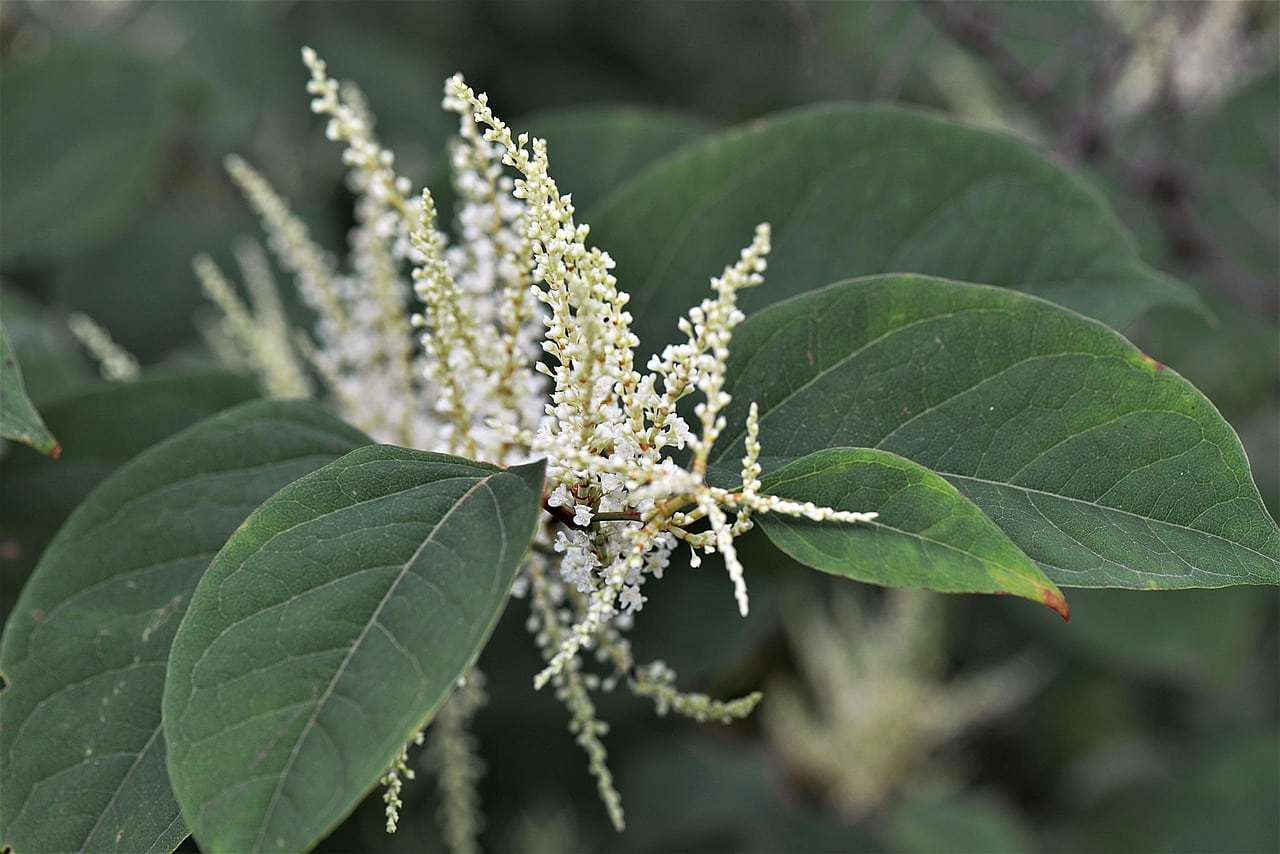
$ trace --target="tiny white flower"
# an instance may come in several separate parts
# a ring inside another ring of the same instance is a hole
[[[623,588],[619,598],[619,603],[630,615],[640,611],[648,598],[641,595],[638,587],[634,585],[628,585]]]

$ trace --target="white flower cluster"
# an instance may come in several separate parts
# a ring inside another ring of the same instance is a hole
[[[869,522],[877,514],[843,512],[761,494],[757,410],[751,405],[739,488],[712,487],[706,479],[709,454],[724,428],[726,364],[733,329],[743,320],[736,293],[763,280],[771,229],[762,223],[738,260],[712,281],[713,293],[679,322],[686,341],[668,347],[638,371],[627,294],[618,288],[609,254],[587,245],[589,227],[574,221],[574,205],[549,175],[546,142],[513,134],[459,75],[446,82],[443,106],[460,116],[460,133],[451,153],[458,204],[456,245],[439,230],[434,200],[428,189],[411,199],[408,180],[394,173],[394,158],[372,136],[372,120],[357,90],[328,78],[324,63],[307,48],[313,111],[328,117],[327,136],[343,143],[357,204],[350,273],[340,274],[262,178],[237,159],[228,166],[265,221],[272,249],[298,280],[303,299],[319,316],[314,341],[303,348],[345,417],[380,439],[507,464],[539,457],[547,459],[546,522],[514,593],[530,599],[529,627],[547,662],[534,685],[551,684],[572,715],[571,728],[586,753],[612,821],[622,827],[622,810],[605,761],[604,724],[597,719],[590,694],[625,680],[636,694],[652,698],[660,714],[670,709],[700,720],[729,721],[750,714],[761,695],[724,702],[675,690],[673,673],[660,662],[637,667],[624,633],[646,601],[644,583],[661,578],[677,546],[686,544],[696,566],[702,554],[721,554],[741,613],[748,612],[747,586],[733,540],[752,526],[752,514],[774,512],[838,522]],[[415,353],[406,329],[410,280],[421,307],[411,318],[422,348]],[[676,410],[681,399],[697,393],[696,430]],[[585,671],[584,650],[591,650],[610,672],[604,677]],[[673,454],[688,451],[690,462],[678,465]]]
[[[1027,700],[1042,680],[1030,658],[1020,657],[979,671],[950,675],[937,597],[922,591],[887,589],[873,607],[866,597],[840,587],[823,601],[799,599],[784,614],[784,627],[797,657],[798,677],[776,676],[766,685],[770,701],[762,711],[762,730],[778,756],[797,777],[808,780],[830,805],[852,819],[880,806],[915,775],[929,754],[973,725],[1006,713]]]
[[[742,485],[736,491],[709,485],[705,479],[708,457],[726,422],[721,412],[731,399],[723,388],[732,329],[745,318],[735,303],[738,290],[761,283],[770,244],[770,226],[762,223],[738,260],[711,282],[715,295],[691,310],[678,326],[688,339],[651,359],[643,375],[633,365],[638,340],[630,329],[629,296],[618,288],[609,254],[586,244],[589,226],[575,223],[571,197],[562,195],[548,170],[546,141],[513,134],[478,95],[457,75],[446,86],[447,98],[469,104],[488,139],[504,148],[503,162],[520,172],[512,193],[526,205],[536,295],[548,308],[543,348],[551,362],[536,365],[555,382],[542,422],[534,434],[519,437],[548,460],[549,505],[572,529],[557,535],[556,549],[564,554],[561,576],[589,598],[584,612],[534,684],[545,684],[623,610],[634,614],[645,601],[639,590],[647,575],[661,576],[675,539],[686,541],[695,551],[720,552],[732,580],[740,610],[745,616],[748,605],[743,570],[733,545],[734,537],[751,528],[751,513],[777,512],[839,522],[871,522],[877,514],[844,512],[759,494],[758,417],[753,403],[748,420],[747,453],[742,462]],[[695,390],[704,398],[694,407],[701,429],[695,433],[677,412],[678,401]],[[676,465],[669,453],[689,445],[694,456],[688,468]],[[690,529],[705,519],[711,528],[697,533]]]

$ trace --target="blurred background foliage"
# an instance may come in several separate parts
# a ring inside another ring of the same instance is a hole
[[[269,3],[7,2],[0,17],[0,306],[32,393],[66,452],[54,465],[11,447],[0,483],[0,565],[5,613],[46,540],[80,497],[116,465],[170,432],[253,393],[245,383],[212,370],[194,324],[205,310],[189,262],[203,250],[227,267],[233,238],[258,229],[220,168],[227,153],[243,153],[280,188],[324,243],[338,247],[351,216],[337,152],[308,113],[298,47],[307,43],[365,91],[403,173],[439,186],[449,119],[438,108],[443,78],[460,69],[515,125],[549,136],[557,178],[585,211],[652,161],[708,132],[795,106],[828,100],[906,104],[1021,135],[1087,177],[1132,229],[1147,261],[1195,285],[1218,313],[1214,324],[1175,310],[1152,313],[1125,332],[1145,350],[1189,377],[1239,430],[1272,515],[1280,506],[1280,290],[1280,75],[1280,6],[1273,2],[633,2],[629,0]],[[1280,848],[1280,604],[1273,588],[1177,592],[1068,591],[1074,618],[1068,627],[1022,602],[931,595],[928,632],[893,622],[894,596],[861,588],[859,608],[827,614],[833,579],[770,573],[767,542],[753,538],[752,616],[742,621],[715,566],[668,578],[634,635],[640,658],[663,657],[693,686],[720,694],[801,679],[785,692],[802,705],[813,651],[795,626],[816,623],[897,668],[857,668],[833,699],[810,681],[811,711],[854,770],[895,733],[866,723],[903,689],[884,674],[913,678],[912,720],[958,712],[954,685],[1016,662],[1021,680],[977,719],[945,739],[911,738],[873,795],[852,806],[833,780],[787,747],[796,734],[763,713],[730,730],[655,719],[648,705],[617,694],[600,702],[630,829],[614,837],[554,697],[530,688],[539,661],[513,607],[483,658],[493,703],[479,715],[488,848],[507,851],[1272,850]],[[383,835],[380,801],[368,802],[321,847],[328,850],[418,851],[439,848],[430,777],[408,787],[400,833]],[[64,327],[68,311],[87,312],[152,369],[125,405],[104,406],[94,371]]]

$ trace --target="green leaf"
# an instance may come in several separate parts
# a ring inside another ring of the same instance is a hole
[[[0,617],[7,614],[37,559],[75,507],[112,472],[158,441],[224,409],[258,396],[254,380],[222,371],[190,370],[147,376],[135,383],[96,384],[51,404],[43,410],[48,424],[63,441],[64,451],[56,462],[26,449],[16,449],[0,463],[0,537],[5,545],[0,551]]]
[[[890,276],[845,282],[781,303],[745,321],[734,337],[727,390],[735,397],[725,414],[730,425],[713,456],[730,461],[741,457],[747,405],[754,399],[760,406],[760,436],[766,456],[795,457],[833,446],[872,447],[902,455],[944,476],[981,509],[1060,586],[1158,588],[1205,587],[1280,582],[1280,534],[1263,507],[1239,439],[1207,399],[1181,377],[1145,356],[1113,330],[1042,300],[1002,289],[910,276]]]
[[[1280,836],[1280,812],[1273,808],[1280,800],[1280,733],[1273,720],[1272,726],[1243,732],[1235,730],[1208,741],[1200,756],[1182,773],[1173,775],[1185,788],[1169,806],[1167,831],[1171,838],[1164,850],[1190,852],[1216,850],[1227,851],[1267,851]]]
[[[777,547],[797,561],[829,573],[885,586],[929,589],[941,592],[1007,593],[1040,602],[1068,618],[1067,605],[1061,593],[982,511],[943,478],[916,463],[885,451],[861,448],[834,448],[812,453],[762,477],[763,492],[847,511],[878,511],[879,519],[867,524],[820,523],[779,514],[762,514],[757,522]]]
[[[187,834],[167,781],[161,725],[161,701],[170,642],[199,578],[220,546],[256,505],[284,485],[368,440],[362,434],[308,403],[254,402],[209,419],[159,444],[116,472],[77,509],[44,555],[5,629],[0,658],[6,684],[0,717],[0,843],[21,850],[171,851]]]
[[[0,171],[5,177],[4,205],[0,206],[1,260],[65,257],[115,232],[139,208],[152,173],[157,166],[169,125],[171,88],[162,68],[121,52],[90,43],[62,47],[47,59],[28,64],[7,64],[0,80]]]
[[[15,454],[4,461],[4,479],[0,486],[0,513],[8,523],[57,526],[84,497],[111,472],[158,441],[224,409],[258,396],[253,379],[219,370],[185,370],[147,376],[136,383],[98,384],[45,407],[45,417],[63,439],[64,453],[55,463],[29,453]]]
[[[235,268],[228,248],[245,235],[260,231],[246,209],[229,213],[209,206],[191,207],[175,202],[136,218],[112,240],[60,265],[52,279],[52,289],[59,303],[89,316],[106,328],[117,343],[146,364],[158,361],[191,342],[197,330],[192,318],[211,312],[211,305],[203,295],[192,270],[192,257],[214,250],[215,261],[230,273]],[[137,311],[138,305],[146,305],[147,311]]]
[[[935,782],[911,789],[893,807],[887,822],[886,832],[892,845],[890,849],[905,852],[930,852],[990,854],[1001,852],[1023,852],[1035,849],[1030,834],[1015,811],[1007,804],[990,795],[949,792],[943,784]]]
[[[705,124],[679,114],[635,107],[611,106],[552,110],[534,114],[513,124],[547,140],[549,156],[554,165],[556,181],[562,192],[571,193],[576,207],[582,211],[624,185],[654,162],[704,135],[709,130]]]
[[[826,106],[783,115],[688,146],[588,212],[593,240],[616,259],[641,341],[654,350],[674,336],[676,319],[750,239],[756,223],[767,221],[773,225],[773,247],[765,285],[741,295],[746,312],[846,277],[893,272],[925,273],[1032,292],[1122,328],[1147,308],[1159,304],[1200,305],[1192,290],[1143,266],[1122,226],[1092,191],[1020,141],[928,116],[891,109]]]
[[[1280,123],[1280,70],[1273,69],[1232,93],[1212,111],[1196,111],[1188,120],[1186,162],[1195,165],[1194,184],[1197,217],[1202,217],[1216,244],[1215,250],[1234,262],[1249,266],[1258,276],[1254,288],[1273,287],[1280,272],[1280,259],[1276,251],[1275,225],[1280,215],[1280,190],[1274,177],[1280,157],[1280,140],[1273,131]],[[1258,180],[1265,174],[1271,180]]]
[[[198,588],[173,645],[163,703],[171,780],[197,841],[209,850],[308,849],[330,831],[378,781],[410,738],[429,720],[476,658],[499,618],[538,521],[543,472],[541,463],[505,471],[459,458],[386,446],[359,449],[287,487],[256,511],[219,553]]]
[[[57,459],[61,451],[56,438],[48,429],[28,397],[23,380],[22,372],[4,326],[0,323],[0,438],[16,440],[30,446],[41,453]]]

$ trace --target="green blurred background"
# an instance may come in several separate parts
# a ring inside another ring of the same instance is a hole
[[[1280,158],[1280,5],[1273,2],[1077,3],[629,2],[625,0],[437,2],[6,2],[0,12],[0,310],[23,363],[31,396],[45,408],[97,381],[63,327],[66,311],[88,312],[148,366],[208,361],[194,323],[205,309],[189,261],[203,250],[228,266],[233,238],[259,232],[220,167],[227,153],[244,154],[287,195],[324,244],[339,247],[351,213],[337,150],[308,112],[299,46],[314,46],[335,75],[359,82],[405,175],[439,184],[451,121],[438,107],[443,79],[460,69],[513,125],[548,135],[556,176],[584,210],[646,164],[705,133],[790,107],[827,100],[897,103],[1020,134],[1087,176],[1133,230],[1147,261],[1197,286],[1219,315],[1215,326],[1176,311],[1153,313],[1125,333],[1204,390],[1241,434],[1272,515],[1280,505],[1280,335],[1277,331]],[[1071,626],[1025,603],[975,597],[933,597],[929,638],[899,627],[921,654],[896,668],[917,678],[919,704],[958,702],[947,687],[1018,658],[1020,700],[937,745],[917,744],[862,805],[842,804],[829,781],[787,756],[784,737],[760,715],[730,730],[653,717],[650,705],[621,692],[600,702],[630,829],[613,835],[555,697],[530,687],[539,660],[514,606],[482,660],[492,700],[477,722],[485,762],[486,846],[493,851],[1075,851],[1280,851],[1280,597],[1269,587],[1169,593],[1070,590]],[[738,619],[724,576],[713,567],[665,580],[634,636],[639,659],[666,658],[689,686],[719,694],[753,689],[806,669],[803,643],[789,626],[820,618],[827,579],[753,578],[751,618]],[[321,847],[327,850],[418,851],[439,848],[430,776],[408,786],[400,833],[385,836],[375,796]],[[47,532],[15,531],[7,509],[4,577],[7,604]],[[893,623],[841,624],[851,643],[893,655]],[[894,686],[859,671],[847,687],[872,706]],[[834,720],[869,746],[881,740],[874,726]],[[891,599],[868,589],[860,598],[873,615]]]

